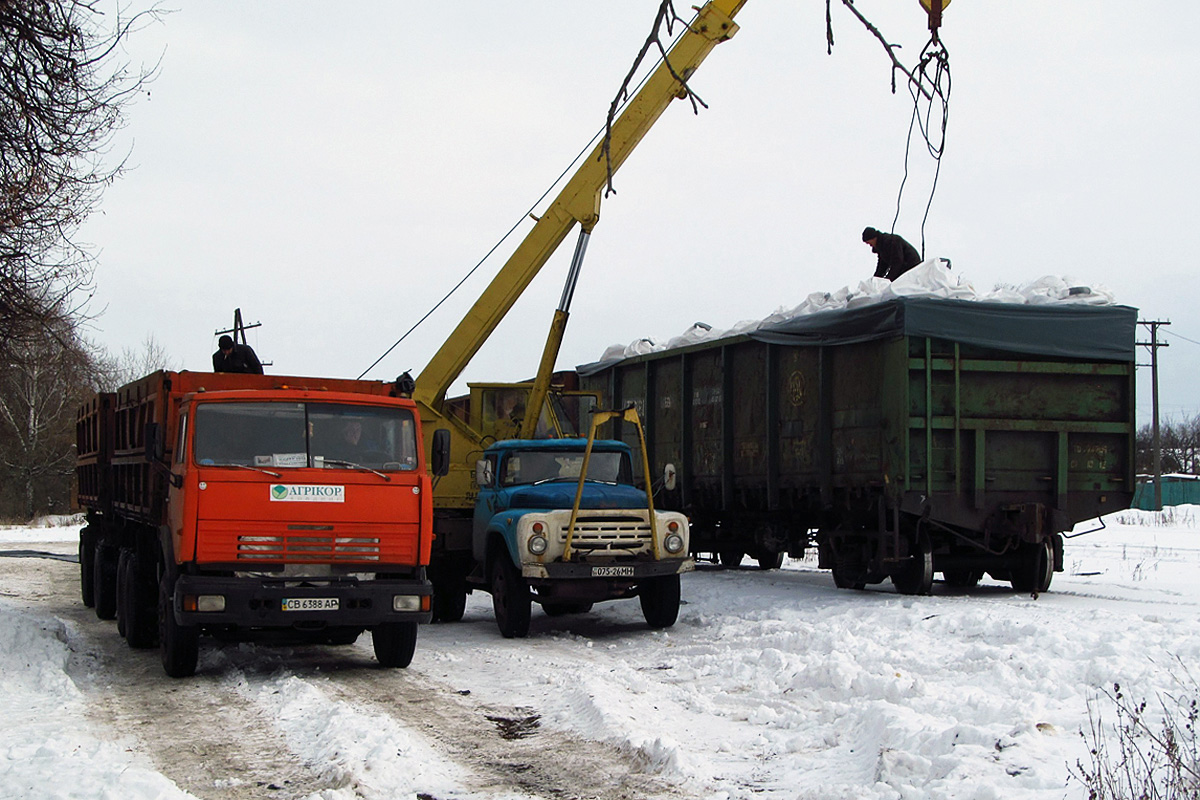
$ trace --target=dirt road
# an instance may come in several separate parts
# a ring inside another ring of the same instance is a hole
[[[98,620],[78,599],[78,565],[61,559],[71,551],[70,545],[52,544],[29,547],[46,555],[0,555],[0,591],[33,614],[60,618],[71,629],[68,674],[88,699],[89,720],[144,756],[182,789],[204,800],[325,797],[393,797],[402,788],[424,800],[465,800],[479,798],[571,798],[607,800],[680,797],[680,793],[645,771],[635,756],[607,745],[544,729],[536,708],[494,706],[479,702],[466,690],[422,672],[416,665],[404,671],[378,668],[366,634],[353,646],[280,648],[204,643],[199,675],[176,681],[163,675],[156,650],[132,651],[116,633],[115,623]],[[419,786],[420,778],[389,779],[388,748],[406,747],[427,753],[431,768],[440,778],[428,792]],[[373,731],[392,731],[396,741],[372,748],[369,761],[343,757],[363,735],[363,725]]]

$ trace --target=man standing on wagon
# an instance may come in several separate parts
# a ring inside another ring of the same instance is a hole
[[[881,232],[872,227],[866,227],[862,235],[863,242],[871,246],[872,251],[878,255],[878,262],[874,276],[884,278],[893,281],[904,273],[921,263],[921,256],[913,246],[899,235]]]

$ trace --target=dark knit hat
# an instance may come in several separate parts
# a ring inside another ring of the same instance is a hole
[[[866,227],[863,232],[862,236],[862,240],[866,242],[879,236],[879,231],[872,227]]]
[[[222,335],[217,343],[220,350],[226,350],[234,347],[234,341],[229,335]]]

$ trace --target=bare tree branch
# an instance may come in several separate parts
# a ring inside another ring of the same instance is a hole
[[[94,262],[92,254],[73,237],[98,202],[101,192],[124,170],[124,159],[108,165],[113,133],[120,127],[123,107],[151,80],[155,69],[134,71],[116,57],[120,43],[142,22],[158,17],[155,9],[127,16],[121,8],[110,22],[95,0],[0,0],[0,349],[20,340],[34,340],[58,330],[52,320],[67,307],[80,314],[85,299],[73,302],[67,299],[89,294]]]

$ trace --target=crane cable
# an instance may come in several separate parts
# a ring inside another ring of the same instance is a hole
[[[436,303],[395,342],[388,348],[357,377],[361,379],[384,359],[456,292],[528,218],[534,217],[534,211],[592,149],[601,136],[607,137],[613,115],[629,102],[628,84],[633,73],[633,69],[622,85],[622,91],[613,102],[605,126],[596,133],[530,207],[466,274]],[[644,55],[650,41],[655,41],[658,27],[662,20],[662,10],[656,20],[655,31],[635,63],[634,71]],[[633,91],[634,96],[654,72],[651,68],[643,77]],[[666,60],[664,53],[654,67]],[[610,170],[608,186],[611,192],[611,174]]]
[[[913,137],[913,126],[918,126],[930,155],[935,163],[934,174],[921,225],[921,256],[925,258],[925,229],[940,175],[941,160],[944,152],[951,83],[948,51],[936,35],[930,39],[922,53],[916,73],[918,83],[914,84],[910,82],[908,87],[913,101],[913,110],[906,143],[904,162],[904,174],[897,194],[895,215],[892,226],[894,230],[899,218],[904,190],[909,174],[909,158]],[[934,122],[938,123],[936,141],[934,137]],[[938,116],[934,120],[935,108]]]
[[[900,214],[903,194],[909,172],[909,160],[914,127],[919,127],[928,151],[936,163],[935,172],[921,226],[921,254],[924,259],[925,243],[925,228],[937,186],[944,149],[951,83],[948,51],[940,39],[936,20],[940,21],[940,14],[930,10],[931,38],[922,51],[916,69],[908,70],[894,53],[901,46],[889,42],[877,28],[854,6],[854,0],[840,0],[883,45],[892,62],[891,92],[896,93],[897,71],[903,73],[907,79],[906,83],[913,100],[913,110],[905,150],[904,173],[897,196],[896,211],[892,226],[893,233]],[[826,0],[827,52],[831,53],[834,42],[831,9],[832,0]],[[936,122],[937,137],[935,142],[934,133],[935,126],[934,113],[936,108],[938,118]]]

